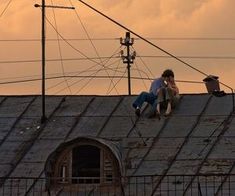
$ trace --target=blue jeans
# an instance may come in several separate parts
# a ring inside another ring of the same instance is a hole
[[[141,108],[141,106],[142,106],[144,102],[146,102],[152,105],[153,107],[153,104],[156,105],[154,104],[157,97],[157,96],[152,93],[144,92],[143,92],[139,95],[138,96],[132,105],[134,108],[138,108],[137,107]]]

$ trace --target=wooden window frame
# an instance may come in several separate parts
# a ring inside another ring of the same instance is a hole
[[[114,155],[111,152],[101,145],[94,144],[91,142],[81,142],[77,144],[74,144],[64,149],[59,155],[55,163],[55,168],[54,177],[58,178],[58,179],[55,184],[63,184],[84,186],[90,184],[82,183],[72,183],[72,152],[73,148],[81,146],[88,145],[96,147],[100,149],[100,179],[99,183],[91,183],[93,186],[94,184],[101,185],[114,185],[118,183],[119,179],[118,165],[115,161]],[[112,180],[106,178],[105,174],[108,172],[104,170],[106,169],[104,167],[105,158],[109,160],[111,165],[111,172]],[[61,173],[61,167],[63,167],[63,165],[66,169],[65,174],[66,174],[65,178],[62,179],[60,175]]]

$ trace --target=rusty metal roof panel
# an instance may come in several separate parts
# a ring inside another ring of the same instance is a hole
[[[207,115],[229,115],[232,110],[233,103],[232,100],[232,95],[227,95],[223,97],[217,97],[213,96],[211,101],[208,107],[208,108],[205,113]]]
[[[10,171],[12,167],[12,166],[13,165],[9,164],[0,163],[0,177],[3,177],[7,175],[8,173],[8,171]]]
[[[183,175],[181,174],[187,175],[191,175],[195,174],[196,169],[199,164],[200,164],[201,160],[199,159],[189,160],[189,159],[187,160],[177,160],[173,166],[172,164],[172,166],[168,172],[167,174],[170,175]]]
[[[111,118],[110,119],[107,124],[102,131],[100,135],[100,137],[107,138],[119,138],[126,137],[133,126],[133,121],[128,117],[117,117],[115,116]]]
[[[86,117],[84,116],[79,118],[79,121],[72,132],[71,133],[68,138],[68,140],[71,140],[80,136],[86,136],[93,137],[97,137],[98,134],[104,125],[108,117],[96,117],[98,116]]]
[[[48,157],[63,141],[64,140],[57,140],[43,139],[39,139],[41,140],[37,140],[34,144],[29,150],[22,160],[22,162],[28,162],[28,163],[32,162],[36,162],[40,163],[41,162],[45,163]]]
[[[218,133],[219,129],[218,128],[223,125],[224,121],[226,118],[226,116],[209,116],[205,115],[203,116],[202,116],[195,129],[192,134],[192,136],[197,137],[205,137],[216,136],[220,133]]]
[[[185,95],[183,96],[182,96],[179,104],[174,111],[175,116],[176,115],[191,116],[195,115],[199,115],[207,103],[209,98],[210,98],[210,95]]]
[[[74,125],[76,121],[76,117],[66,117],[56,116],[50,119],[50,120],[43,129],[43,130],[40,135],[39,138],[42,139],[60,140],[64,140],[67,135],[70,131],[71,129]],[[41,126],[38,126],[38,128],[41,128]]]
[[[5,99],[7,98],[4,96],[0,96],[0,103]]]
[[[45,163],[41,162],[20,162],[15,169],[11,174],[10,177],[19,177],[26,176],[30,178],[35,178],[39,177],[39,173],[40,175],[41,173],[44,169],[44,167]]]
[[[186,137],[189,133],[193,127],[197,122],[197,116],[186,116],[182,118],[183,117],[179,117],[176,115],[172,115],[169,120],[169,121],[165,127],[162,134],[161,133],[161,137]]]
[[[81,97],[75,96],[67,96],[65,97],[63,102],[58,110],[54,115],[55,116],[59,116],[64,117],[68,116],[68,117],[72,116],[70,117],[80,116],[84,111],[89,103],[91,102],[94,97],[92,96],[79,96]]]
[[[167,170],[168,164],[167,166],[168,162],[166,161],[156,161],[158,160],[148,161],[146,160],[145,162],[144,160],[138,169],[135,173],[136,176],[147,175],[156,175],[161,174],[166,168]]]
[[[1,104],[0,109],[0,117],[14,117],[16,118],[20,116],[24,111],[34,98],[35,97],[29,96],[20,96],[16,97],[12,96],[14,97],[7,97],[5,101]]]
[[[31,139],[36,133],[38,131],[39,131],[41,125],[40,123],[40,119],[36,118],[21,118],[15,126],[11,131],[7,139],[7,141],[27,141]]]
[[[183,159],[184,160],[204,159],[202,158],[207,154],[209,149],[212,147],[212,143],[211,142],[215,141],[216,138],[214,137],[210,138],[209,143],[207,139],[208,138],[202,137],[195,137],[197,138],[192,137],[191,138],[190,137],[185,145],[184,145],[176,159],[179,160]]]
[[[233,116],[233,120],[232,118],[231,123],[224,135],[225,136],[231,137],[235,137],[235,119]]]
[[[17,118],[0,118],[0,131],[1,129],[0,134],[0,140],[2,140],[8,135],[9,131],[14,124],[16,122]]]
[[[94,99],[94,100],[89,106],[89,107],[85,113],[84,115],[87,116],[109,116],[117,105],[118,105],[121,100],[121,98],[117,96],[113,97],[107,97],[99,96]]]
[[[21,148],[26,144],[23,142],[19,142],[16,141],[12,142],[5,142],[1,145],[0,156],[0,163],[3,164],[13,164],[11,163],[15,162],[15,158],[19,156],[21,152]]]
[[[145,160],[150,160],[148,161],[155,160],[167,160],[165,161],[172,159],[178,150],[184,140],[184,138],[159,138],[159,140],[153,145],[152,149],[149,153]]]
[[[25,112],[24,117],[31,117],[29,118],[35,117],[40,118],[42,115],[42,100],[40,96],[36,96],[32,104],[31,102],[30,109]],[[51,96],[47,97],[46,95],[45,102],[45,112],[47,117],[50,116],[55,109],[60,103],[63,99],[65,97],[61,96]]]
[[[161,130],[165,122],[165,118],[163,117],[159,122],[159,120],[155,118],[151,119],[149,119],[145,117],[141,117],[138,121],[138,123],[136,123],[136,127],[132,130],[129,136],[130,137],[138,137],[138,131],[142,136],[143,137],[149,138],[153,137],[156,137]],[[134,120],[132,120],[134,123],[135,118],[131,118]]]
[[[135,117],[134,108],[133,109],[132,104],[136,98],[136,96],[126,96],[124,97],[123,98],[123,99],[119,106],[113,114],[113,116],[126,116]]]
[[[235,137],[221,137],[221,138],[214,148],[213,152],[210,154],[209,158],[214,159],[230,159],[234,161],[235,159]]]
[[[203,165],[200,171],[201,174],[211,174],[215,173],[216,175],[216,173],[223,174],[229,173],[229,171],[233,165],[234,164],[234,160],[223,159],[219,159],[215,158],[217,159],[208,159]]]

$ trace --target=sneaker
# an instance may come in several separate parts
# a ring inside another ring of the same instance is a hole
[[[135,111],[135,113],[139,118],[140,114],[140,108],[138,106]]]

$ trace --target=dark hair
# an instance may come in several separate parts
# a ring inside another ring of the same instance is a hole
[[[174,72],[170,69],[165,70],[162,74],[162,77],[170,77],[170,76],[174,77]]]

